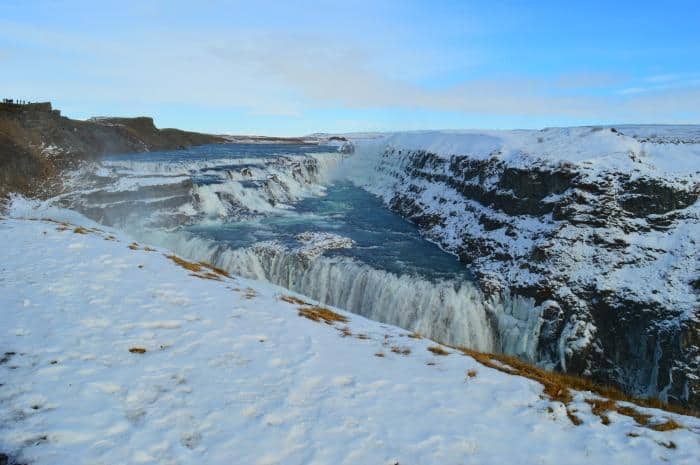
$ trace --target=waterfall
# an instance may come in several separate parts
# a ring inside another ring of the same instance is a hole
[[[152,231],[141,234],[144,241],[166,247],[191,260],[209,262],[233,274],[252,279],[267,281],[307,296],[323,304],[341,308],[373,320],[401,327],[435,340],[487,352],[503,352],[517,355],[533,361],[536,356],[538,331],[541,321],[539,312],[533,310],[533,302],[521,299],[487,299],[478,287],[470,281],[431,281],[414,276],[394,274],[368,266],[351,258],[339,256],[310,256],[301,249],[293,249],[274,241],[258,243],[251,247],[232,249],[216,242],[185,234]]]
[[[332,249],[353,247],[352,239],[311,231],[297,235],[297,246],[276,241],[258,242],[243,248],[233,248],[223,242],[202,238],[181,226],[225,222],[283,214],[293,215],[294,203],[306,197],[323,195],[328,184],[338,178],[349,179],[387,201],[408,160],[403,156],[384,159],[378,146],[349,155],[339,153],[319,153],[248,157],[181,157],[130,158],[105,161],[92,175],[96,180],[90,190],[75,193],[69,206],[91,218],[123,228],[141,242],[163,247],[192,260],[209,262],[235,275],[269,282],[307,296],[322,304],[338,307],[374,320],[398,326],[438,341],[488,352],[506,352],[535,362],[542,310],[528,299],[505,296],[487,298],[475,283],[461,278],[434,280],[421,276],[394,273],[374,267],[344,254],[328,253]]]

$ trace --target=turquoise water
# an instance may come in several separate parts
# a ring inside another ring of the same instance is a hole
[[[213,221],[198,221],[181,228],[199,237],[227,245],[233,249],[248,247],[260,242],[274,240],[293,248],[299,245],[294,236],[307,231],[334,233],[351,239],[356,243],[353,248],[325,251],[325,257],[349,257],[374,268],[400,275],[418,276],[431,280],[461,280],[470,278],[469,272],[457,259],[421,237],[415,227],[385,207],[378,198],[347,181],[332,181],[325,184],[325,195],[314,194],[284,204],[290,208],[259,215],[228,215]],[[195,147],[184,150],[113,156],[105,158],[110,162],[141,163],[151,166],[147,175],[157,174],[159,166],[170,169],[180,165],[196,187],[223,185],[232,182],[230,173],[237,173],[246,168],[261,167],[260,160],[286,159],[314,154],[318,157],[337,155],[337,148],[321,145],[283,144],[220,144]],[[249,190],[261,190],[271,173],[263,169],[250,178],[234,181]]]
[[[201,237],[227,244],[232,248],[247,247],[262,241],[276,240],[293,247],[298,245],[295,235],[308,231],[334,233],[354,240],[356,244],[353,248],[326,251],[325,256],[343,256],[355,259],[372,267],[400,275],[413,275],[432,280],[466,279],[470,277],[468,270],[452,255],[445,252],[419,235],[416,228],[401,217],[384,207],[378,198],[348,182],[336,182],[327,187],[326,196],[306,198],[292,205],[294,209],[283,214],[212,225],[188,227],[189,231]]]

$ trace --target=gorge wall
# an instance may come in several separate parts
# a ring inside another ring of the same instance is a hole
[[[700,261],[697,242],[700,238],[700,129],[696,127],[626,127],[618,128],[581,128],[481,133],[406,133],[370,140],[356,139],[358,182],[382,197],[387,205],[418,226],[426,236],[471,265],[486,294],[532,298],[534,312],[540,313],[535,361],[549,367],[594,378],[601,383],[611,383],[639,396],[654,396],[672,402],[700,408]]]

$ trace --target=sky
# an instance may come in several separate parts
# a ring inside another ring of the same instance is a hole
[[[34,101],[50,101],[67,116],[80,119],[96,116],[153,116],[158,126],[228,134],[300,135],[318,132],[339,132],[479,128],[501,129],[600,124],[645,123],[700,123],[700,1],[498,1],[346,1],[120,0],[0,0],[0,95]]]

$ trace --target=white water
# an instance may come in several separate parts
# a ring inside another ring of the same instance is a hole
[[[347,256],[321,255],[326,243],[344,243],[349,248],[354,241],[320,239],[314,243],[314,234],[308,235],[304,247],[296,247],[277,241],[258,242],[250,246],[233,248],[223,242],[203,238],[181,229],[166,230],[161,227],[143,227],[144,221],[130,217],[113,222],[140,241],[167,248],[189,259],[209,262],[237,275],[267,281],[305,295],[321,303],[345,309],[377,321],[399,326],[439,341],[489,352],[504,352],[535,361],[541,313],[531,301],[505,298],[501,300],[487,299],[473,282],[463,279],[428,279],[411,274],[396,274]],[[157,212],[156,216],[187,216],[190,225],[213,220],[231,222],[250,215],[294,215],[295,203],[304,198],[323,195],[329,182],[337,177],[348,177],[357,181],[363,177],[372,182],[376,193],[381,193],[383,183],[390,180],[377,171],[366,172],[369,165],[362,159],[367,154],[358,154],[355,160],[339,153],[316,154],[267,157],[162,160],[136,159],[108,161],[103,165],[113,178],[106,191],[113,191],[115,186],[134,186],[124,178],[137,182],[146,178],[149,186],[158,185],[157,177],[161,176],[164,184],[187,175],[205,182],[193,182],[190,193],[179,207]],[[74,200],[76,208],[86,207],[78,194]],[[106,212],[110,205],[99,204]],[[393,247],[389,242],[381,247]]]
[[[541,312],[533,310],[534,302],[521,299],[487,300],[481,291],[471,282],[440,281],[434,282],[408,275],[399,276],[382,270],[378,270],[347,257],[310,257],[302,250],[288,248],[276,242],[259,243],[254,246],[234,250],[215,242],[185,234],[151,231],[140,234],[142,240],[165,247],[191,260],[209,262],[234,274],[249,278],[267,281],[307,296],[323,304],[345,309],[368,318],[414,331],[426,337],[450,344],[460,345],[487,352],[503,352],[535,360]]]

